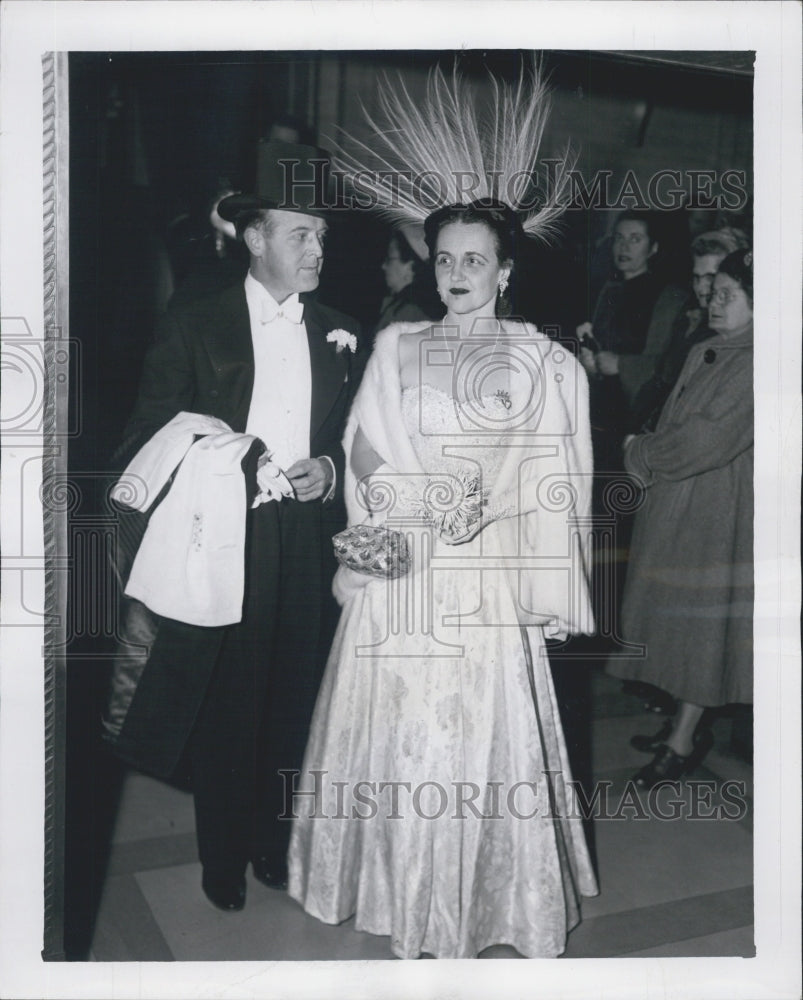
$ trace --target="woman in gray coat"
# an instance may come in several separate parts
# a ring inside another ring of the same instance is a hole
[[[752,701],[753,525],[753,306],[752,252],[740,250],[724,258],[715,279],[709,307],[709,325],[714,335],[693,346],[654,432],[625,439],[625,465],[646,487],[646,502],[637,514],[622,610],[622,632],[627,641],[643,645],[643,659],[611,659],[607,671],[623,679],[645,681],[671,693],[680,703],[670,732],[662,731],[654,759],[634,777],[640,787],[649,788],[662,780],[675,780],[696,766],[711,746],[711,732],[697,729],[705,708]]]

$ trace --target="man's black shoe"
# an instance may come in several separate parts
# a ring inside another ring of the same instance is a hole
[[[288,883],[288,874],[286,862],[282,860],[278,861],[274,858],[262,856],[252,859],[252,864],[254,875],[258,881],[270,888],[280,890],[286,890]]]
[[[246,894],[246,883],[243,877],[220,876],[204,871],[202,878],[202,888],[209,901],[219,909],[230,912],[243,910],[245,904]]]

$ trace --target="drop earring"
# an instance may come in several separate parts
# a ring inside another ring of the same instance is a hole
[[[504,276],[499,280],[498,287],[499,295],[503,295],[507,289],[508,285],[508,278]]]

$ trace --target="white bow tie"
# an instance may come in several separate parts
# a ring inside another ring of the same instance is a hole
[[[302,321],[304,307],[297,297],[292,297],[277,307],[263,299],[262,303],[261,322],[263,325],[271,322],[277,318],[285,318],[291,322],[299,325]]]

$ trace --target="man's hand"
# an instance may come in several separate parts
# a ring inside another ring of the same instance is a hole
[[[298,500],[306,502],[318,499],[327,493],[333,481],[332,468],[330,462],[317,458],[298,460],[285,472],[294,489]]]
[[[597,367],[600,373],[607,376],[617,375],[619,371],[619,356],[613,352],[602,350],[596,356],[596,361]]]
[[[579,353],[579,360],[588,375],[592,376],[597,374],[597,364],[596,355],[587,347],[581,346]]]
[[[295,493],[292,485],[279,467],[268,459],[267,451],[259,457],[256,478],[258,493],[253,506],[257,506],[262,502],[281,501],[283,497],[292,497]]]

